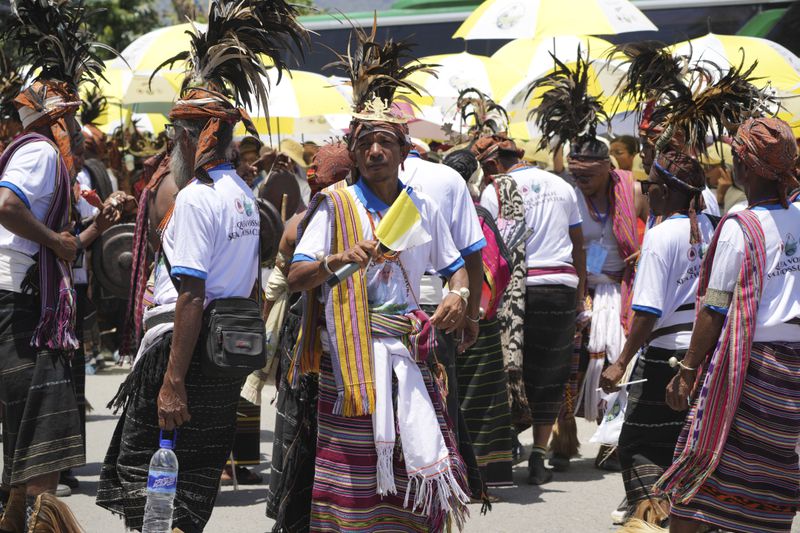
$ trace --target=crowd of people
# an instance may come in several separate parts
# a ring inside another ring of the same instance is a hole
[[[212,514],[220,484],[263,482],[249,467],[259,463],[262,391],[269,384],[278,388],[266,509],[276,531],[444,531],[465,526],[472,502],[488,513],[500,487],[513,485],[513,466],[527,457],[527,483],[547,485],[578,455],[577,416],[597,424],[597,468],[621,471],[625,498],[610,518],[627,530],[788,532],[800,504],[800,210],[797,141],[789,125],[771,115],[776,98],[755,85],[746,69],[690,64],[656,42],[619,45],[628,70],[616,94],[638,108],[638,136],[605,137],[597,129],[607,118],[602,101],[588,92],[584,78],[591,65],[582,56],[534,82],[543,95],[528,118],[542,134],[534,143],[511,139],[505,111],[474,88],[464,91],[456,104],[470,131],[445,144],[412,139],[396,90],[419,92],[408,74],[434,66],[409,62],[408,46],[356,28],[349,48],[335,64],[354,89],[352,120],[345,137],[321,144],[284,139],[277,148],[265,146],[244,107],[254,102],[268,106],[265,55],[279,71],[307,38],[294,7],[282,1],[212,0],[207,29],[194,28],[189,51],[175,56],[188,64],[186,77],[163,136],[151,137],[129,124],[109,138],[93,124],[102,98],[80,95],[78,87],[102,73],[80,3],[19,0],[6,36],[35,75],[3,93],[0,174],[0,394],[3,454],[0,532],[79,532],[79,522],[62,499],[77,482],[70,470],[86,463],[85,374],[97,371],[98,314],[115,327],[119,360],[132,366],[110,405],[120,416],[104,460],[96,500],[134,531],[143,528],[150,462],[163,434],[174,434],[179,471],[172,521],[173,532],[201,533]],[[101,284],[91,254],[118,253],[93,243],[126,222],[132,226],[127,297]],[[533,444],[526,457],[519,435],[531,428]],[[234,140],[234,125],[242,122],[249,135]]]

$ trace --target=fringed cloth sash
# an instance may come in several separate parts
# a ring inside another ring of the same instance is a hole
[[[418,309],[406,315],[391,315],[376,313],[370,313],[370,328],[373,337],[398,337],[407,347],[415,362],[426,362],[429,354],[433,351],[435,339],[428,316]]]
[[[710,475],[714,472],[720,460],[743,391],[756,325],[756,321],[764,280],[766,261],[765,237],[756,213],[746,210],[728,216],[719,224],[703,263],[699,279],[697,309],[701,308],[707,290],[717,245],[725,220],[732,218],[738,222],[744,234],[745,246],[743,262],[720,339],[709,364],[688,431],[686,444],[676,459],[654,487],[657,492],[668,495],[673,502],[682,504],[691,501]]]
[[[325,309],[325,322],[330,341],[330,348],[334,375],[337,388],[337,398],[333,410],[334,414],[352,417],[372,414],[375,406],[375,390],[366,278],[363,271],[359,270],[345,281],[330,289],[327,284],[303,294],[303,321],[292,364],[289,370],[289,381],[295,386],[299,381],[299,374],[319,373],[322,349],[319,334],[320,319],[319,290],[326,290]],[[331,214],[332,238],[330,253],[340,253],[350,248],[363,238],[363,234],[355,197],[346,189],[329,189],[315,196],[303,220],[298,228],[298,243],[301,238],[307,224],[322,202],[326,203]]]
[[[632,172],[615,169],[611,171],[613,190],[610,209],[613,214],[612,223],[612,230],[618,244],[620,258],[625,259],[635,253],[638,249],[634,180]],[[633,287],[635,270],[633,266],[626,266],[621,280],[621,295],[622,303],[620,319],[626,334],[629,332],[632,316],[631,310],[633,294]]]
[[[78,343],[75,333],[76,311],[76,299],[73,287],[71,267],[46,246],[41,244],[38,258],[39,278],[39,289],[41,301],[41,315],[30,344],[37,348],[65,351],[77,350]],[[54,188],[49,207],[43,222],[51,231],[58,232],[68,224],[71,210],[71,181],[64,158],[59,155],[59,163],[54,182]],[[0,158],[0,177],[3,173],[16,150],[32,142],[43,141],[48,143],[60,154],[58,147],[46,137],[35,133],[27,133],[14,140],[7,148]]]

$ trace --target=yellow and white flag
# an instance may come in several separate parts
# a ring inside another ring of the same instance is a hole
[[[404,189],[391,206],[376,228],[376,238],[388,249],[398,252],[430,242],[433,238],[422,225],[422,217],[418,208],[408,193],[408,189]]]

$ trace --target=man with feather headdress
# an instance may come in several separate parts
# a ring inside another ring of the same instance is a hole
[[[78,235],[73,228],[73,181],[82,165],[83,141],[75,114],[80,104],[78,84],[102,76],[103,67],[87,27],[88,9],[80,2],[35,1],[12,2],[13,15],[3,37],[16,42],[22,61],[39,74],[13,99],[24,132],[7,147],[0,160],[0,305],[4,309],[0,335],[19,340],[6,343],[0,355],[0,398],[4,413],[4,489],[12,488],[0,525],[1,530],[22,531],[25,527],[27,505],[30,531],[40,531],[52,517],[68,529],[76,527],[73,518],[53,496],[61,471],[84,464],[84,443],[69,364],[78,343],[76,332],[76,301],[71,264],[78,251],[97,237],[118,213],[110,206],[104,206],[99,217]]]
[[[541,485],[549,482],[554,474],[545,467],[545,456],[553,428],[562,405],[565,389],[570,373],[576,313],[585,280],[581,219],[575,194],[570,185],[557,176],[521,161],[522,152],[511,138],[493,126],[481,132],[472,149],[482,167],[488,183],[481,196],[481,204],[493,217],[513,219],[509,214],[514,204],[521,216],[519,224],[526,228],[528,236],[521,245],[522,258],[515,270],[510,291],[518,290],[514,283],[519,283],[519,306],[524,318],[520,365],[525,398],[530,412],[534,443],[528,459],[528,484]]]
[[[466,513],[464,466],[445,412],[442,395],[428,368],[435,326],[453,332],[463,320],[468,298],[468,278],[462,259],[436,203],[431,198],[403,184],[398,177],[399,168],[411,148],[406,118],[390,110],[397,86],[416,90],[391,69],[392,42],[376,44],[374,26],[371,36],[358,28],[356,49],[341,60],[353,84],[355,106],[347,143],[357,171],[357,182],[344,189],[328,190],[316,196],[299,230],[298,242],[288,276],[291,290],[305,290],[303,323],[288,381],[296,385],[301,375],[319,373],[318,430],[310,530],[373,532],[399,530],[440,533],[446,529],[452,518],[460,528]],[[381,248],[375,236],[378,224],[397,200],[415,211],[419,222],[407,237],[417,244],[397,252]],[[421,311],[418,302],[421,277],[429,264],[449,281],[450,291],[431,318]],[[352,264],[362,267],[338,284],[331,274]],[[396,408],[393,399],[393,376],[398,381]]]
[[[268,89],[263,80],[266,72],[261,56],[266,54],[281,71],[286,67],[281,55],[293,42],[300,43],[306,32],[296,23],[296,9],[281,0],[239,0],[231,2],[211,2],[207,31],[190,30],[190,49],[165,62],[186,61],[187,71],[180,97],[171,111],[168,131],[174,145],[170,155],[170,171],[179,189],[172,211],[161,223],[154,277],[153,306],[144,313],[144,335],[132,370],[112,403],[123,410],[102,468],[96,503],[124,517],[126,528],[141,529],[145,516],[148,460],[159,447],[159,430],[178,431],[174,449],[180,466],[171,526],[185,533],[203,532],[214,507],[221,473],[233,445],[238,399],[245,376],[229,375],[209,365],[209,338],[199,339],[200,331],[209,332],[214,315],[208,308],[224,314],[226,305],[258,314],[256,302],[249,298],[262,290],[257,284],[259,248],[259,212],[251,189],[235,171],[230,160],[234,124],[243,121],[250,134],[258,135],[245,110],[233,104],[267,106]],[[225,340],[225,350],[258,350],[258,339],[241,334],[236,341]],[[225,339],[236,336],[223,328],[218,334]]]

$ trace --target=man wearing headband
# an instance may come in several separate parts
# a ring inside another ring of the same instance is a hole
[[[500,134],[479,139],[472,148],[490,182],[481,195],[481,204],[496,218],[501,212],[498,191],[493,183],[501,175],[509,175],[513,180],[524,204],[524,221],[530,233],[525,245],[526,285],[523,374],[533,424],[534,444],[529,460],[528,484],[539,485],[549,482],[553,475],[551,470],[545,467],[544,460],[552,431],[562,405],[565,388],[570,372],[577,311],[584,290],[585,270],[583,247],[582,221],[574,190],[561,178],[520,161],[522,153],[513,141]]]
[[[435,201],[400,182],[397,174],[411,147],[405,118],[389,111],[390,103],[375,95],[358,93],[347,143],[357,173],[355,184],[343,189],[330,189],[315,197],[298,232],[299,239],[289,272],[290,289],[305,291],[303,323],[288,381],[296,385],[301,376],[319,372],[318,431],[310,530],[378,530],[400,520],[406,530],[442,532],[450,519],[463,524],[467,496],[463,465],[441,395],[428,366],[433,355],[434,326],[451,333],[462,324],[469,296],[467,271]],[[400,194],[410,199],[420,219],[418,245],[397,252],[383,248],[375,238],[376,227]],[[428,264],[449,282],[449,292],[431,318],[419,306],[420,282]],[[354,262],[362,267],[351,276],[332,286],[326,282],[338,270]],[[392,400],[393,378],[397,378],[397,408]],[[362,49],[372,36],[357,33]]]
[[[685,419],[685,411],[675,412],[664,402],[664,390],[677,371],[668,365],[670,358],[684,359],[689,343],[695,312],[695,298],[701,262],[714,231],[714,225],[709,217],[700,213],[704,176],[700,164],[691,156],[672,150],[658,156],[652,167],[648,181],[642,182],[652,214],[663,221],[646,232],[638,265],[632,300],[633,319],[628,337],[617,361],[605,369],[599,382],[606,394],[615,391],[627,368],[641,347],[646,348],[639,358],[630,381],[646,380],[629,388],[625,419],[619,439],[619,457],[626,493],[627,515],[659,526],[669,515],[669,503],[653,494],[653,486],[663,472],[671,465],[673,452]]]
[[[671,500],[670,531],[694,532],[706,527],[746,532],[789,532],[797,511],[800,468],[796,447],[800,435],[800,271],[797,267],[800,201],[787,195],[797,159],[797,145],[787,123],[775,118],[749,118],[738,129],[733,141],[734,176],[746,192],[750,207],[724,218],[709,248],[700,274],[698,301],[701,305],[686,355],[675,363],[679,371],[666,390],[666,402],[674,411],[690,412],[672,465],[655,487]]]
[[[235,432],[238,400],[244,379],[210,364],[210,339],[199,335],[212,329],[215,314],[226,315],[226,307],[251,311],[258,287],[260,217],[253,192],[234,169],[230,157],[234,126],[241,120],[250,135],[259,135],[243,108],[233,103],[267,105],[267,89],[264,83],[263,53],[282,69],[281,49],[272,40],[299,37],[293,7],[272,2],[273,11],[263,12],[244,0],[233,4],[211,3],[207,32],[194,28],[189,50],[175,57],[189,57],[181,95],[170,112],[167,133],[174,143],[169,160],[170,172],[179,190],[172,211],[159,224],[160,246],[155,260],[153,306],[144,313],[144,333],[132,370],[112,402],[122,412],[102,467],[96,504],[124,517],[126,528],[141,529],[144,521],[149,459],[158,448],[161,437],[173,436],[173,448],[180,466],[170,527],[186,533],[203,532],[212,512],[218,492],[222,470],[231,453]],[[225,341],[225,356],[230,361],[231,343],[242,349],[252,342],[247,335],[253,328],[247,327],[234,342]],[[227,324],[218,322],[218,336],[229,339]],[[243,314],[243,327],[254,322]],[[237,54],[227,52],[235,45]]]

